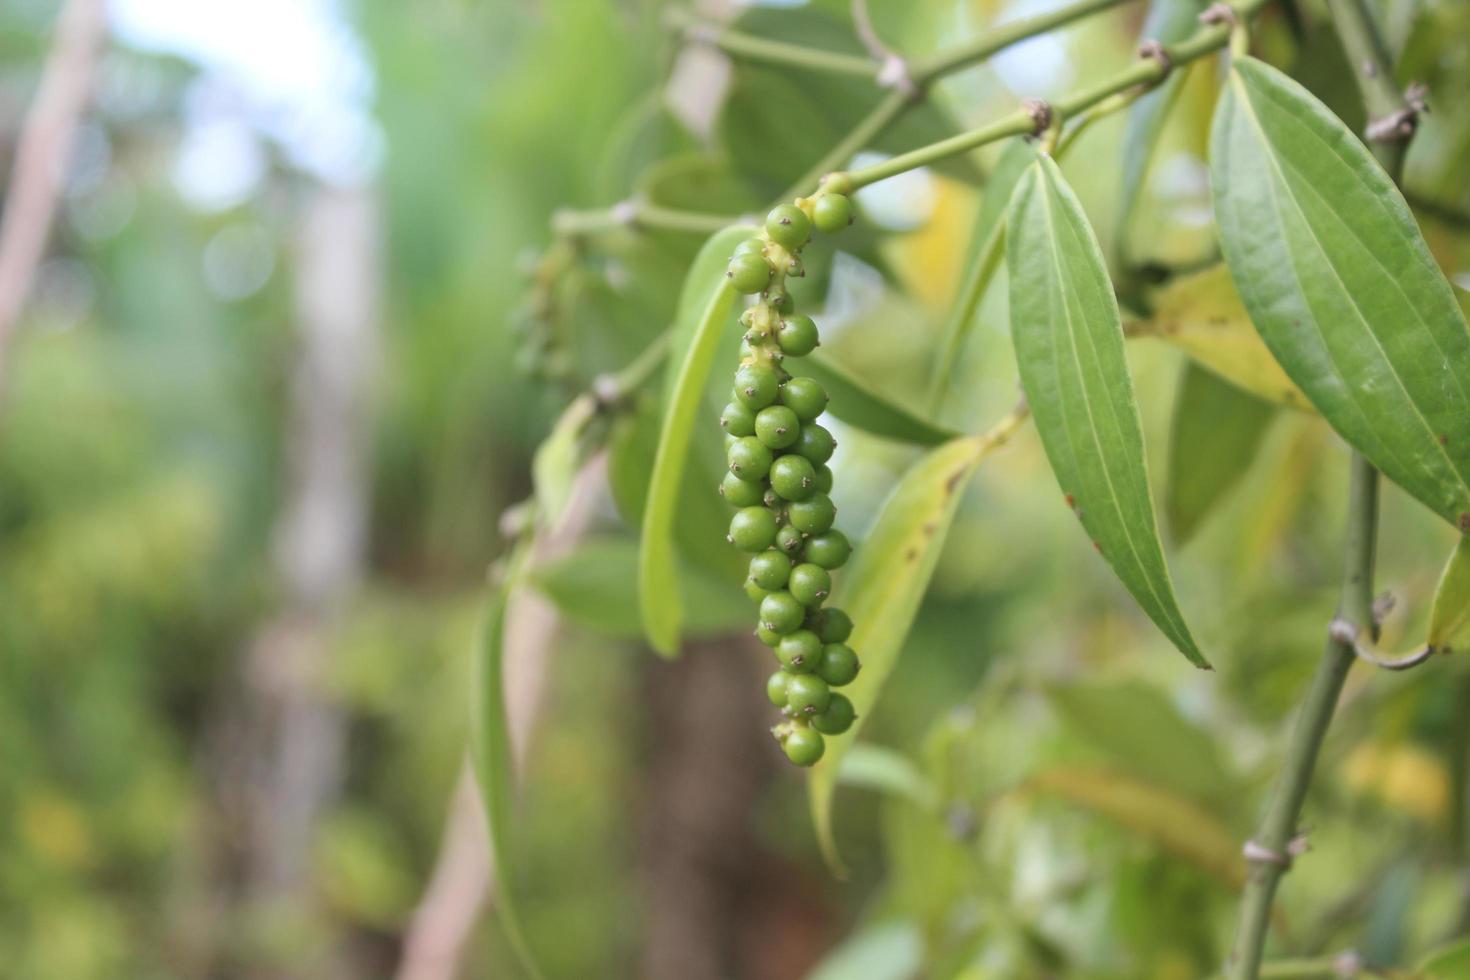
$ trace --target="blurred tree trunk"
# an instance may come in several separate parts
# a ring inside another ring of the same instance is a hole
[[[365,474],[369,412],[369,382],[376,359],[380,278],[378,205],[369,190],[322,189],[314,190],[304,210],[297,240],[295,289],[296,353],[286,420],[285,486],[274,534],[274,570],[280,591],[277,611],[257,628],[245,654],[239,691],[224,708],[216,745],[220,803],[232,832],[227,843],[248,935],[294,931],[313,911],[310,851],[321,818],[338,794],[343,775],[346,719],[327,691],[331,649],[342,614],[362,575],[368,501]],[[290,968],[245,969],[257,976],[332,976],[344,970],[334,951],[325,963],[290,955]]]
[[[647,926],[639,975],[644,980],[783,980],[802,976],[826,947],[829,929],[821,895],[802,871],[761,846],[749,826],[767,781],[777,772],[778,753],[767,729],[778,719],[764,697],[766,650],[746,637],[691,644],[684,657],[672,662],[650,660],[646,680],[652,747],[648,761],[642,834]]]

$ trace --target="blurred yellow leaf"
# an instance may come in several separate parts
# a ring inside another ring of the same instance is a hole
[[[1409,744],[1385,745],[1366,743],[1355,748],[1344,763],[1344,779],[1354,791],[1375,796],[1391,807],[1427,822],[1439,822],[1446,816],[1449,796],[1448,776],[1441,761],[1429,752]]]
[[[39,790],[22,801],[19,822],[23,837],[30,849],[60,865],[79,867],[90,863],[93,856],[93,840],[80,810],[71,802],[47,790]]]
[[[929,219],[915,231],[901,237],[889,251],[894,271],[908,292],[936,317],[947,313],[957,288],[962,264],[967,254],[972,230],[976,195],[974,189],[956,180],[935,175],[931,178],[934,191],[934,209]]]

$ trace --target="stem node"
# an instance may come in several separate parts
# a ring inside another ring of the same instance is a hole
[[[1151,59],[1155,61],[1160,65],[1162,72],[1159,78],[1153,84],[1161,83],[1172,71],[1174,66],[1172,58],[1163,44],[1155,39],[1147,39],[1140,43],[1137,49],[1137,54],[1140,58]]]
[[[1031,119],[1034,125],[1033,137],[1041,137],[1052,125],[1055,114],[1050,103],[1043,99],[1037,98],[1022,98],[1021,103],[1022,111]]]

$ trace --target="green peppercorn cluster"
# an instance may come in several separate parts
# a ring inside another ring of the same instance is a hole
[[[719,491],[737,510],[730,524],[729,541],[752,556],[745,590],[759,605],[758,639],[774,649],[781,666],[768,680],[767,695],[787,719],[772,730],[790,761],[810,767],[824,755],[824,735],[842,734],[856,718],[851,700],[832,689],[851,683],[860,668],[858,657],[847,644],[852,622],[842,610],[822,608],[832,588],[831,572],[846,562],[852,549],[846,537],[833,526],[836,510],[829,496],[833,478],[827,463],[836,445],[829,431],[817,422],[829,399],[822,386],[809,378],[792,376],[783,366],[784,358],[808,355],[820,341],[812,318],[797,314],[785,281],[803,274],[800,254],[814,227],[825,233],[840,231],[852,221],[852,205],[845,196],[830,193],[774,208],[767,217],[763,233],[738,245],[726,272],[736,290],[759,297],[740,318],[746,330],[731,399],[719,421],[726,432],[728,471]]]

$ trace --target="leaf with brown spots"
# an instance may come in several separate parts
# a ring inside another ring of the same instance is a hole
[[[1310,92],[1277,70],[1252,58],[1239,58],[1215,115],[1211,146],[1212,189],[1222,249],[1246,310],[1276,359],[1340,436],[1385,474],[1453,526],[1470,507],[1470,331],[1449,284],[1430,253],[1403,196],[1359,138]]]
[[[1076,518],[1142,610],[1193,664],[1208,667],[1178,606],[1159,537],[1148,483],[1142,430],[1125,355],[1119,310],[1099,245],[1078,200],[1051,159],[1042,157],[1018,186],[1010,206],[1007,259],[1011,326],[1021,380],[1049,461],[1063,493],[1072,496]]]

